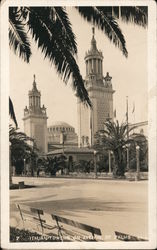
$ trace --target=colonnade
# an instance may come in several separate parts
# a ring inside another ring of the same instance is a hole
[[[103,70],[101,69],[103,69],[102,65],[102,61],[101,59],[94,58],[86,60],[86,73],[87,77],[92,71],[94,74],[98,74],[103,75]]]
[[[33,106],[40,107],[40,96],[29,96],[29,106]]]

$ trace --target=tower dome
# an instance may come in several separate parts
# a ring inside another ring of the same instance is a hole
[[[75,132],[75,131],[74,127],[73,127],[67,123],[62,121],[57,121],[53,123],[48,127],[48,131],[50,132],[53,131],[57,131],[58,133],[66,131],[71,132]]]

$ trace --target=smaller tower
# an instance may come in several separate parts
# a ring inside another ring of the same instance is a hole
[[[39,90],[37,89],[35,76],[34,74],[33,86],[32,90],[30,90],[28,94],[29,100],[29,107],[26,106],[24,110],[24,119],[23,117],[24,125],[24,132],[29,136],[35,139],[36,144],[42,154],[47,152],[47,118],[46,109],[44,105],[41,108],[41,94]]]

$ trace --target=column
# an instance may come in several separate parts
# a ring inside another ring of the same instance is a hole
[[[100,73],[102,76],[102,61],[100,59]]]
[[[100,60],[98,58],[98,74],[100,74]]]
[[[94,73],[96,73],[96,59],[95,58],[93,59],[94,63]]]
[[[92,60],[90,58],[89,63],[89,73],[91,73],[92,65]]]
[[[92,73],[94,70],[94,59],[91,60],[92,64]]]
[[[140,147],[137,145],[136,148],[136,173],[135,180],[139,181],[140,179],[140,167],[139,154]]]
[[[37,97],[37,105],[39,108],[39,97]]]
[[[96,59],[96,74],[98,74],[98,59]]]
[[[97,157],[96,159],[97,155],[96,157],[97,151],[94,150],[94,166],[95,178],[97,178]]]
[[[101,59],[101,73],[103,77],[103,61]]]

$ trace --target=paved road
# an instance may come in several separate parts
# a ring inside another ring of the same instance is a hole
[[[95,226],[101,228],[103,236],[106,240],[114,240],[114,231],[119,231],[142,237],[148,238],[147,207],[147,191],[148,185],[147,181],[136,182],[107,180],[91,180],[69,179],[30,178],[24,177],[14,177],[14,182],[24,180],[26,184],[35,184],[36,187],[27,189],[15,190],[10,190],[11,206],[11,225],[18,226],[20,225],[20,220],[14,203],[21,203],[44,209],[47,212],[51,212],[67,218],[74,219],[80,222]]]

